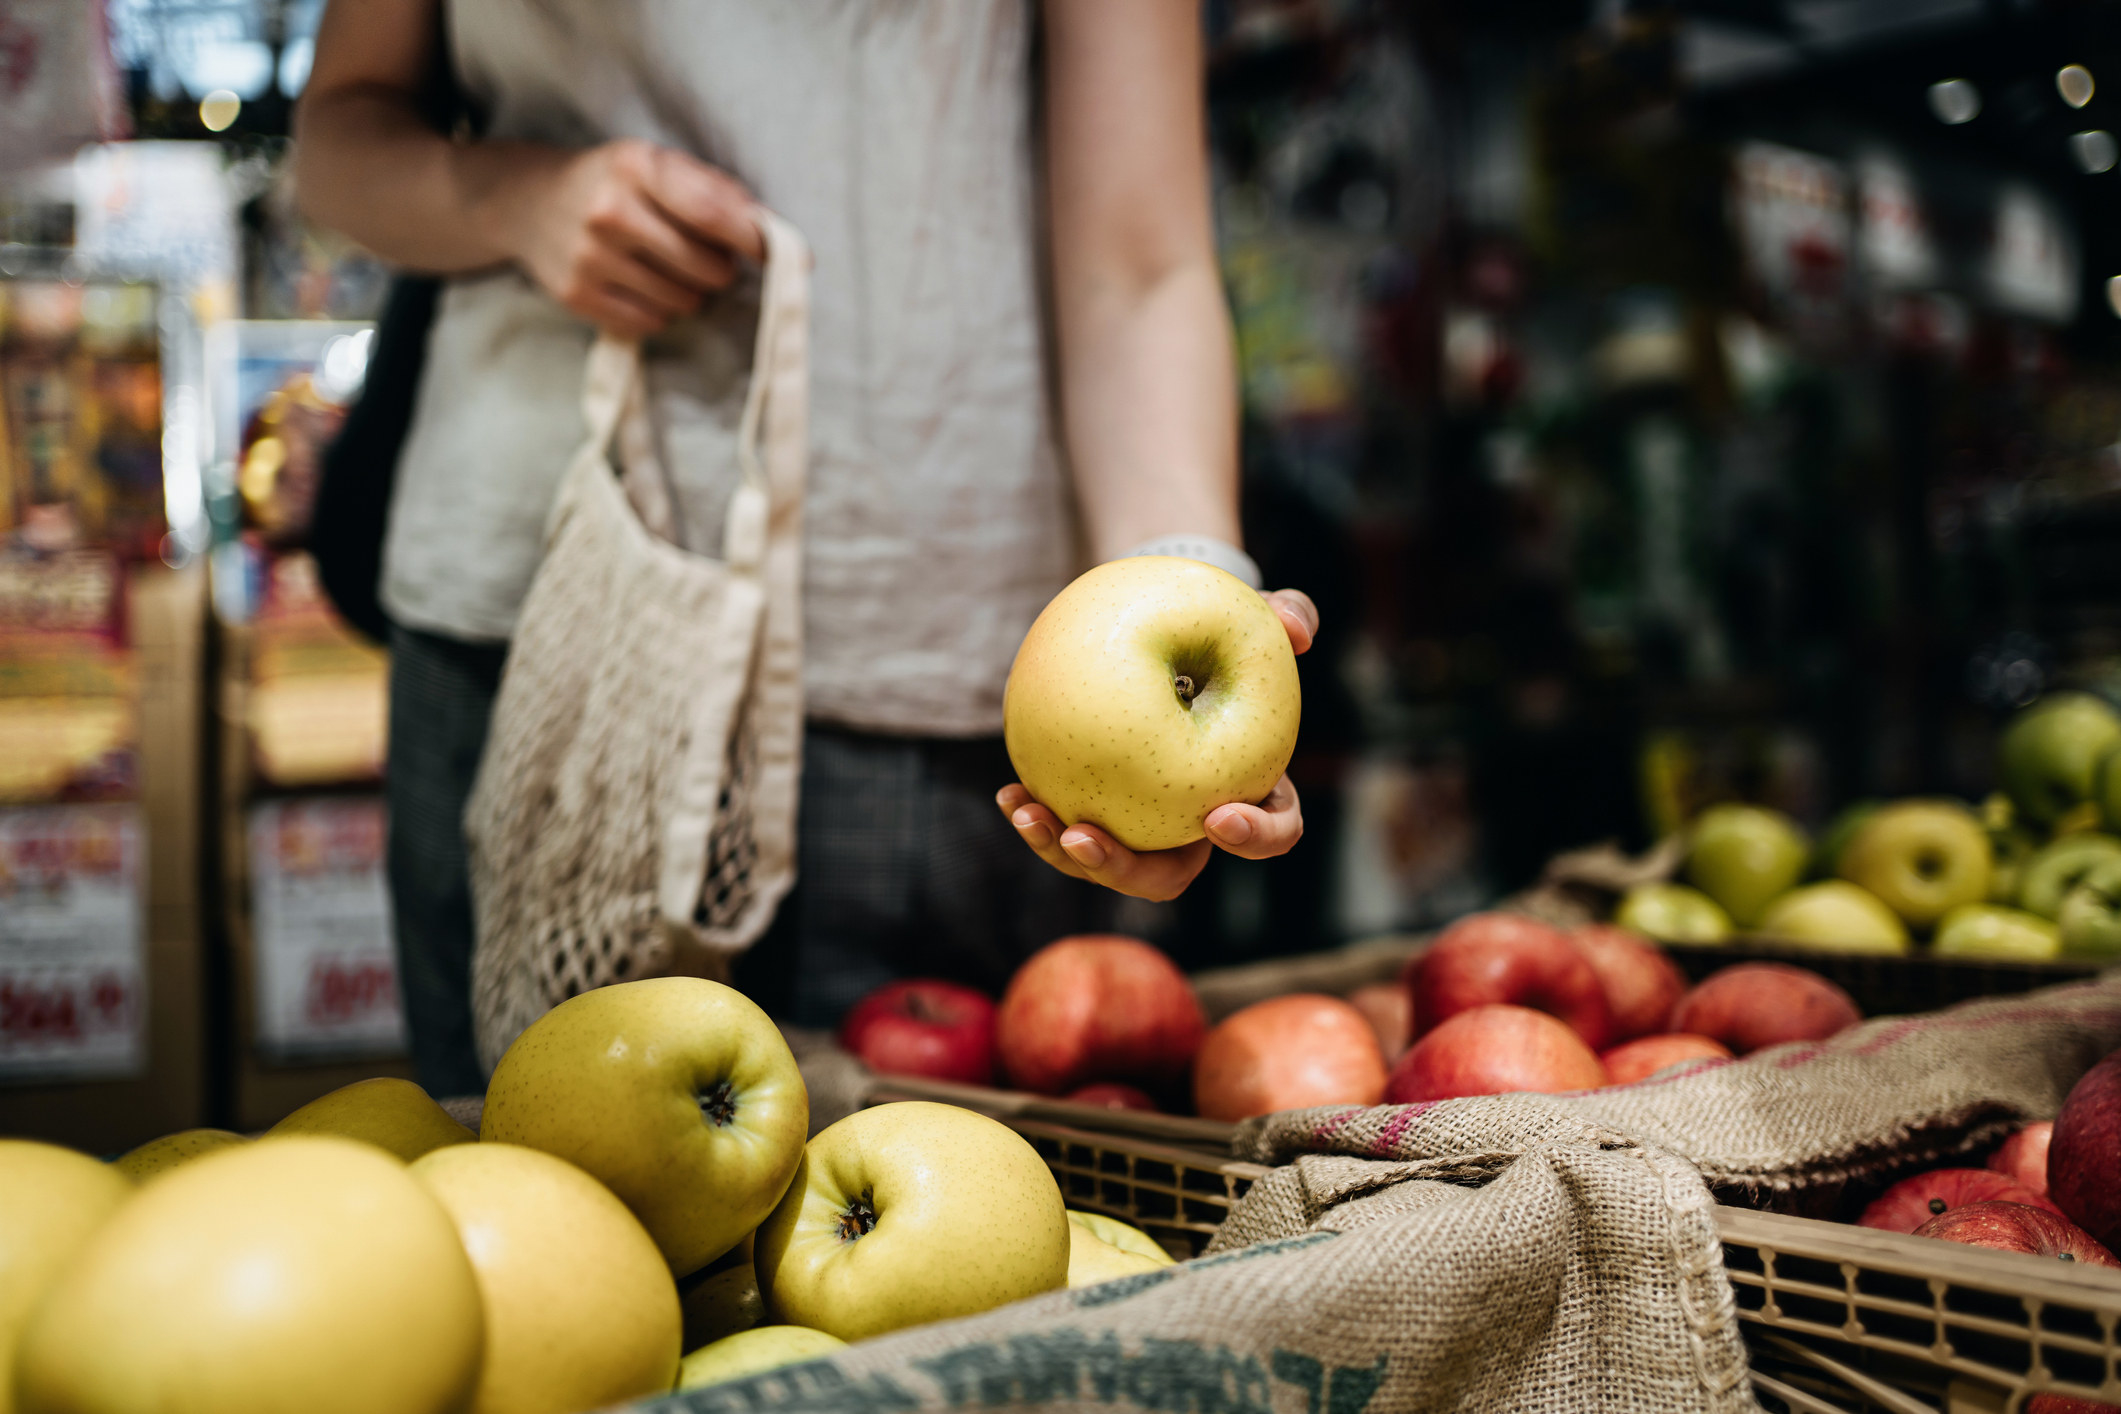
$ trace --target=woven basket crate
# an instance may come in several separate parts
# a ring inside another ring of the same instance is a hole
[[[1755,1391],[1766,1409],[1794,1414],[1969,1414],[2020,1410],[2028,1396],[2041,1390],[2121,1404],[2121,1273],[1808,1219],[1723,1207],[1716,1210],[1724,1254],[1751,1356]],[[1034,1145],[1053,1170],[1070,1206],[1105,1213],[1142,1227],[1177,1256],[1196,1255],[1264,1168],[1153,1140],[1096,1132],[1018,1115],[1000,1116]]]

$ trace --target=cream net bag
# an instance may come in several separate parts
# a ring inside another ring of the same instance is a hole
[[[489,1070],[521,1030],[563,999],[609,983],[674,973],[725,975],[728,958],[757,939],[792,883],[802,720],[799,560],[807,443],[808,249],[792,225],[763,215],[767,254],[751,381],[737,437],[741,479],[728,507],[720,561],[674,545],[671,493],[648,425],[639,348],[604,338],[589,353],[583,403],[590,434],[568,468],[547,527],[545,553],[523,605],[466,819],[477,938],[472,970],[477,1047]]]

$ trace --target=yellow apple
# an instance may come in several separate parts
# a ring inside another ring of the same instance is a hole
[[[1122,1249],[1098,1236],[1088,1227],[1070,1222],[1070,1251],[1066,1284],[1071,1289],[1090,1286],[1118,1278],[1155,1272],[1170,1264],[1169,1259],[1159,1262],[1139,1252]]]
[[[1717,944],[1726,941],[1734,929],[1730,918],[1713,898],[1685,884],[1651,881],[1629,886],[1619,904],[1612,922],[1662,941],[1701,944]]]
[[[1989,835],[1973,812],[1955,801],[1907,800],[1879,806],[1869,813],[1840,852],[1836,873],[1878,897],[1913,928],[1928,928],[1953,909],[1988,897],[1994,855]]]
[[[1713,899],[1739,928],[1757,926],[1767,905],[1795,885],[1803,876],[1812,851],[1804,832],[1783,812],[1752,805],[1729,803],[1712,806],[1697,817],[1688,830],[1686,866],[1687,879]]]
[[[830,1126],[810,1141],[789,1192],[757,1234],[756,1267],[769,1312],[780,1321],[820,1329],[850,1342],[912,1325],[970,1315],[1066,1285],[1071,1226],[1053,1174],[1025,1138],[995,1120],[959,1107],[914,1100],[868,1108]]]
[[[769,1325],[733,1334],[688,1353],[682,1363],[676,1389],[683,1391],[764,1373],[782,1367],[828,1357],[848,1343],[822,1331],[791,1325]]]
[[[1756,928],[1760,934],[1816,951],[1844,953],[1904,954],[1912,948],[1907,931],[1899,916],[1875,896],[1851,882],[1832,880],[1805,886],[1783,895],[1770,904]]]
[[[1071,1225],[1083,1229],[1119,1250],[1148,1257],[1160,1265],[1172,1265],[1175,1261],[1166,1250],[1144,1231],[1120,1220],[1106,1215],[1069,1209],[1067,1214]]]
[[[606,986],[569,999],[531,1025],[504,1054],[488,1086],[481,1137],[540,1149],[574,1163],[610,1188],[638,1216],[678,1276],[690,1274],[726,1252],[761,1223],[786,1191],[800,1161],[808,1125],[808,1094],[787,1043],[766,1013],[734,989],[701,978],[670,977]]]
[[[1077,578],[1043,609],[1019,648],[1006,688],[1004,708],[1006,748],[1021,782],[1065,824],[1093,822],[1130,850],[1170,849],[1204,837],[1206,814],[1230,802],[1257,803],[1278,783],[1295,748],[1300,714],[1300,690],[1293,649],[1278,615],[1258,593],[1220,569],[1186,558],[1142,556],[1105,563]]]
[[[172,1133],[143,1143],[114,1161],[113,1166],[137,1182],[143,1182],[161,1173],[224,1148],[251,1142],[246,1136],[220,1129],[198,1128]]]
[[[451,1216],[477,1279],[485,1315],[486,1351],[470,1414],[571,1414],[669,1390],[679,1361],[681,1325],[677,1290],[658,1248],[626,1206],[587,1173],[551,1155],[511,1144],[482,1143],[444,1147],[418,1160],[410,1170]]]
[[[345,1137],[372,1143],[408,1163],[441,1146],[474,1142],[476,1135],[449,1115],[418,1085],[399,1078],[377,1077],[346,1085],[293,1111],[267,1131],[272,1136],[317,1135]]]
[[[92,1239],[41,1301],[23,1334],[15,1376],[20,1414],[208,1414],[297,1409],[313,1414],[390,1410],[400,1414],[445,1414],[462,1409],[478,1377],[483,1333],[478,1287],[448,1215],[396,1159],[365,1143],[333,1137],[286,1137],[225,1149],[146,1184]]]
[[[34,1303],[94,1233],[134,1192],[134,1183],[120,1171],[86,1155],[59,1146],[24,1140],[0,1140],[0,1414],[13,1409],[11,1376],[16,1344]]]
[[[2050,960],[2062,952],[2062,932],[2054,922],[2023,910],[1986,903],[1973,903],[1956,908],[1941,919],[1932,942],[1932,952],[1938,956],[2009,960]]]

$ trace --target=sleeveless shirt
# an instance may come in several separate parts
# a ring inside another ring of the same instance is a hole
[[[805,509],[806,692],[809,717],[874,732],[966,736],[1000,731],[1002,686],[1016,647],[1038,610],[1066,583],[1076,558],[1073,499],[1053,430],[1041,313],[1032,146],[1028,0],[447,0],[457,77],[488,135],[579,147],[618,137],[648,138],[725,168],[805,232],[815,251],[810,474]],[[512,267],[451,280],[439,304],[387,532],[382,599],[401,624],[472,641],[506,639],[537,562],[545,518],[567,460],[584,435],[579,386],[593,332]],[[646,346],[651,417],[676,494],[682,544],[719,554],[722,511],[737,477],[733,445],[749,367],[756,291],[726,292]]]

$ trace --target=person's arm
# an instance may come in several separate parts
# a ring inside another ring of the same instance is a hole
[[[1045,0],[1046,162],[1062,420],[1091,555],[1102,562],[1162,536],[1188,535],[1238,544],[1237,413],[1233,341],[1214,243],[1208,181],[1199,5],[1196,0]],[[1055,867],[1130,894],[1163,900],[1182,892],[1205,864],[1210,843],[1253,859],[1284,854],[1302,834],[1301,810],[1286,775],[1264,802],[1221,805],[1205,819],[1209,838],[1174,850],[1136,854],[1090,823],[1066,828],[1019,783],[1003,788],[996,800],[1026,843]],[[1318,628],[1315,607],[1297,590],[1268,595],[1301,653]]]
[[[640,338],[696,307],[704,294],[727,286],[736,274],[732,255],[764,257],[749,195],[733,177],[684,154],[636,140],[619,140],[577,152],[524,141],[455,141],[431,128],[420,112],[420,93],[435,62],[439,0],[330,0],[317,36],[314,65],[296,115],[294,169],[297,199],[305,215],[401,266],[452,274],[515,261],[568,309],[620,335]]]

